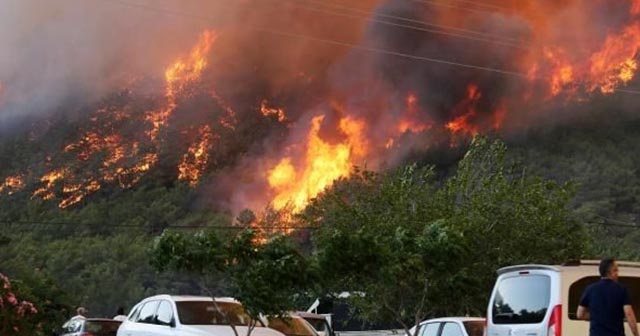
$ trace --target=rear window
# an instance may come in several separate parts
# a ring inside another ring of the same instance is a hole
[[[577,320],[576,312],[581,298],[586,288],[591,284],[596,282],[601,279],[599,276],[590,276],[579,279],[569,287],[569,294],[568,301],[569,304],[567,313],[570,320]],[[640,320],[640,310],[635,307],[640,307],[640,277],[626,277],[620,276],[618,282],[628,290],[637,320]]]
[[[483,336],[484,334],[484,322],[482,321],[464,321],[463,324],[469,336]]]
[[[536,324],[543,321],[550,301],[550,277],[543,275],[521,275],[516,277],[503,278],[498,285],[497,291],[493,302],[492,313],[492,320],[494,324]]]
[[[305,320],[312,325],[315,330],[320,331],[326,331],[326,320],[322,319],[306,317],[304,317]]]
[[[115,336],[119,327],[120,322],[116,321],[85,321],[84,331],[92,334],[98,336]]]
[[[222,302],[202,301],[177,301],[176,305],[179,319],[182,324],[189,325],[227,325],[231,324],[236,325],[249,325],[251,319],[244,309],[241,304],[230,302]]]
[[[269,318],[268,327],[279,331],[289,336],[316,336],[316,332],[312,330],[311,325],[307,324],[303,319],[299,318],[284,319],[276,318]]]

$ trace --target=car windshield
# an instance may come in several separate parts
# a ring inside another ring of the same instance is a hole
[[[241,304],[234,302],[225,302],[199,301],[177,301],[176,303],[179,321],[183,324],[188,325],[249,325],[251,319],[244,309]]]
[[[115,336],[121,323],[120,321],[92,321],[90,320],[85,322],[84,327],[84,332],[89,333],[96,336]]]
[[[276,318],[269,318],[268,327],[279,331],[283,333],[288,336],[317,336],[317,334],[307,322],[301,318],[292,318],[288,319]]]
[[[484,322],[482,321],[465,321],[463,323],[468,335],[471,336],[483,336],[484,334]]]

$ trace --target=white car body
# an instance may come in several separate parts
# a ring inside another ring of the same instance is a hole
[[[206,314],[215,312],[209,309],[214,300],[210,297],[157,295],[143,300],[133,308],[118,330],[117,336],[235,336],[234,332],[230,325],[223,321],[208,320],[208,323],[189,323],[189,317],[185,316],[181,318],[180,312],[186,315],[184,310],[180,310],[177,306],[192,305],[201,305],[206,306]],[[284,336],[281,332],[258,325],[253,329],[251,336]],[[231,298],[216,298],[215,303],[220,306],[228,306],[243,310],[241,303]],[[236,325],[239,336],[247,335],[248,326]],[[238,321],[246,324],[248,321],[243,314]],[[190,317],[195,321],[202,318],[201,314]],[[155,311],[151,314],[155,304]]]
[[[303,318],[310,323],[319,336],[335,336],[331,322],[331,314],[321,314],[306,312],[294,312],[294,314]]]
[[[410,329],[410,334],[414,336],[416,328],[420,328],[418,336],[478,336],[483,334],[483,327],[486,319],[479,317],[444,317],[442,318],[438,318],[426,320],[415,326]],[[479,335],[478,332],[470,334],[465,324],[469,323],[481,327]]]
[[[577,319],[576,314],[578,304],[586,287],[600,279],[598,268],[599,261],[585,260],[560,266],[540,265],[520,265],[505,267],[498,271],[498,276],[489,303],[487,313],[487,336],[573,336],[589,334],[589,322]],[[640,263],[618,261],[620,278],[619,282],[628,289],[637,315],[640,305]],[[632,334],[625,322],[626,335]]]

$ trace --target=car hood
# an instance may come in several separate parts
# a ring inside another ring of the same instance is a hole
[[[227,325],[182,325],[181,330],[190,334],[201,336],[235,336],[235,335],[231,327]],[[285,335],[273,329],[262,327],[255,327],[250,336],[283,336]],[[244,326],[237,326],[238,336],[246,336],[248,327]]]

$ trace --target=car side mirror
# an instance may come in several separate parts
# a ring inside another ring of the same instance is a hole
[[[169,324],[169,325],[171,328],[175,328],[176,327],[176,323],[175,318],[172,318]]]

